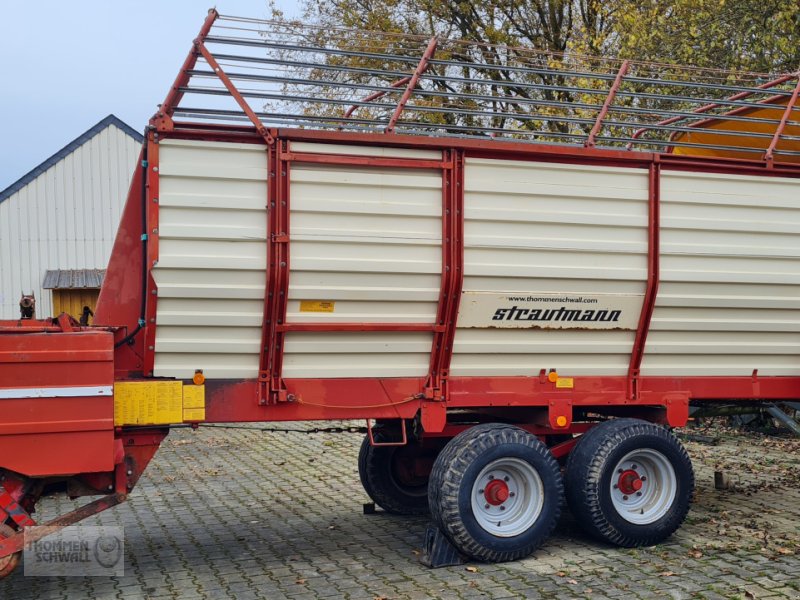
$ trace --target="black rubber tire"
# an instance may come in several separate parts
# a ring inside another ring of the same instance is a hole
[[[582,436],[569,456],[565,476],[566,498],[569,506],[580,525],[590,534],[604,541],[623,547],[651,546],[668,538],[679,528],[687,516],[694,490],[694,474],[690,458],[681,444],[666,428],[639,419],[619,418],[597,425]],[[613,505],[610,488],[614,468],[625,455],[632,451],[646,448],[656,450],[668,459],[675,472],[677,488],[674,501],[664,516],[652,523],[641,525],[625,520]]]
[[[533,435],[512,425],[498,424],[481,424],[462,432],[448,443],[437,458],[431,472],[429,487],[429,499],[431,514],[434,522],[461,553],[473,559],[488,562],[501,562],[515,560],[528,556],[546,540],[552,532],[560,515],[563,484],[559,466],[544,444]],[[535,469],[542,481],[544,494],[543,507],[538,518],[525,532],[513,537],[502,537],[493,535],[478,524],[471,507],[471,493],[475,480],[485,466],[497,459],[509,457],[523,459]]]
[[[428,479],[421,480],[413,485],[403,482],[396,471],[396,460],[402,457],[402,453],[412,452],[419,445],[411,439],[406,446],[372,446],[368,434],[362,442],[358,459],[358,466],[361,483],[369,497],[379,506],[387,512],[400,515],[424,515],[428,513],[428,500],[427,493]],[[390,441],[388,434],[377,427],[373,432],[373,437],[376,442]]]

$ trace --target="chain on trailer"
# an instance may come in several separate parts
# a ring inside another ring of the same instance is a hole
[[[341,433],[367,435],[370,429],[365,426],[332,426],[328,427],[298,428],[260,427],[252,427],[237,425],[213,424],[204,424],[202,428],[215,429],[230,429],[251,431],[255,431],[265,433],[290,433],[313,434],[343,434]]]

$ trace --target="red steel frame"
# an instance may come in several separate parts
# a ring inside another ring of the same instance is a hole
[[[594,149],[594,143],[630,65],[627,60],[622,64],[602,106],[584,148],[518,144],[496,140],[438,139],[397,135],[393,129],[436,49],[437,40],[433,37],[413,74],[396,81],[391,87],[407,85],[383,134],[300,130],[266,130],[204,45],[208,19],[186,62],[185,69],[193,68],[192,57],[203,56],[252,122],[253,128],[153,120],[155,136],[265,144],[268,164],[267,271],[262,339],[263,350],[258,381],[207,381],[207,420],[211,422],[364,418],[372,419],[411,418],[420,413],[425,432],[444,431],[447,426],[447,408],[528,408],[532,418],[551,431],[573,430],[572,412],[582,407],[611,412],[622,407],[675,426],[685,424],[690,399],[774,399],[795,397],[800,391],[800,377],[779,377],[643,377],[640,371],[659,287],[660,173],[665,169],[800,177],[800,167],[773,162]],[[451,377],[449,373],[463,279],[464,247],[464,202],[463,179],[465,159],[471,156],[629,167],[649,171],[647,277],[644,298],[626,376],[613,377],[577,377],[571,390],[558,389],[542,372],[525,377]],[[442,172],[442,275],[436,319],[433,323],[286,322],[286,310],[289,293],[291,165],[297,163],[335,164],[372,168],[435,169]],[[432,345],[428,373],[422,378],[284,379],[282,373],[283,350],[286,334],[293,331],[432,331]],[[394,158],[295,152],[290,145],[294,141],[422,148],[441,152],[441,159]],[[149,143],[150,169],[148,176],[148,230],[152,232],[148,270],[157,258],[157,143]],[[150,290],[145,348],[145,372],[152,372],[154,325],[156,292]],[[170,116],[180,96],[170,93],[161,111]],[[760,87],[767,88],[788,80],[783,77]],[[567,417],[567,425],[557,425],[556,416]],[[697,110],[702,113],[716,106],[710,104]],[[368,95],[366,102],[386,93]],[[785,122],[794,102],[788,104]]]
[[[765,153],[764,158],[770,168],[774,165],[774,153],[777,147],[779,141],[794,109],[795,109],[800,93],[800,73],[796,76],[798,80],[789,101],[787,103],[786,108],[776,129],[770,144]]]
[[[159,112],[151,120],[140,168],[132,183],[96,315],[98,327],[82,328],[65,316],[53,320],[0,322],[0,365],[25,385],[57,386],[75,382],[76,362],[105,359],[102,383],[153,376],[158,291],[151,272],[159,257],[159,142],[166,137],[263,145],[268,168],[267,201],[267,270],[259,377],[251,380],[210,380],[206,382],[206,422],[348,419],[410,419],[420,416],[424,436],[451,437],[468,425],[448,422],[447,408],[468,409],[491,416],[497,411],[513,411],[521,426],[538,435],[587,431],[591,422],[573,422],[573,411],[633,415],[674,426],[686,424],[690,400],[777,400],[800,396],[800,377],[761,377],[756,370],[748,377],[642,377],[640,370],[659,288],[660,178],[663,169],[800,178],[800,166],[775,162],[773,155],[800,95],[799,81],[762,161],[595,149],[593,145],[629,66],[621,65],[584,148],[523,144],[496,140],[429,138],[394,134],[394,127],[437,47],[434,37],[413,74],[394,83],[391,88],[408,83],[383,134],[265,128],[203,43],[218,15],[211,10]],[[542,371],[515,377],[452,377],[449,373],[464,275],[464,163],[470,157],[628,167],[648,171],[648,244],[646,289],[626,376],[575,376],[573,388],[560,389]],[[421,169],[442,171],[441,286],[434,323],[286,322],[290,264],[291,165],[297,163],[337,164],[371,168]],[[166,434],[169,428],[116,428],[103,401],[83,406],[98,425],[91,457],[58,456],[58,442],[49,436],[52,426],[82,419],[70,403],[51,402],[55,421],[36,423],[0,422],[0,440],[8,447],[14,435],[42,435],[37,447],[55,444],[46,473],[70,473],[81,494],[108,492],[104,497],[47,524],[52,531],[124,501]],[[283,379],[283,350],[286,334],[293,331],[431,331],[432,343],[427,374],[406,378]],[[198,57],[203,56],[250,120],[252,127],[176,122],[172,118]],[[425,149],[440,152],[440,159],[396,158],[293,152],[294,141]],[[0,485],[0,514],[20,525],[33,523],[28,512],[38,496],[27,492],[21,477],[8,474]],[[0,558],[22,548],[22,532],[0,542]],[[18,468],[40,476],[35,457],[24,456]],[[55,364],[38,376],[28,356],[35,351],[36,361]],[[98,369],[82,369],[79,379],[95,383]],[[569,442],[553,448],[554,455],[565,456],[572,448]],[[75,437],[85,434],[85,425],[66,432]],[[764,89],[789,80],[793,75],[762,85]],[[695,111],[701,113],[718,105],[710,104]]]
[[[647,336],[650,328],[650,324],[655,307],[658,292],[660,276],[660,165],[657,155],[649,167],[648,178],[648,273],[644,299],[630,360],[628,372],[628,400],[635,401],[638,397],[638,380],[640,376],[640,369],[643,358]]]
[[[621,66],[598,114],[596,121],[585,143],[585,147],[594,147],[598,135],[602,127],[603,121],[612,105],[618,91],[621,86],[624,76],[628,73],[630,62],[626,59]]]
[[[463,140],[435,140],[408,136],[298,130],[275,130],[274,171],[271,166],[270,193],[275,200],[270,219],[270,267],[266,314],[275,315],[269,328],[270,348],[282,347],[284,333],[297,331],[433,331],[433,343],[428,375],[420,378],[352,379],[282,379],[280,367],[281,357],[265,355],[271,395],[267,401],[260,390],[261,381],[207,381],[207,420],[214,422],[369,418],[373,419],[412,418],[420,411],[426,433],[447,428],[446,408],[521,408],[545,410],[541,431],[573,431],[572,410],[583,408],[612,412],[621,407],[676,426],[686,423],[689,400],[764,399],[794,398],[800,391],[800,377],[648,377],[639,373],[659,284],[659,174],[665,169],[800,177],[800,167],[778,164],[772,169],[752,161],[666,155],[603,150],[521,145],[497,141]],[[463,276],[463,162],[470,156],[647,168],[649,185],[648,250],[648,272],[645,295],[626,377],[575,377],[573,390],[558,389],[544,377],[449,377],[449,367]],[[288,293],[289,219],[289,180],[291,162],[442,170],[442,284],[435,323],[285,323],[285,299]],[[385,158],[292,152],[291,141],[427,148],[443,151],[442,159]],[[212,136],[189,123],[163,135],[196,139],[227,139],[223,130],[215,129]],[[228,133],[231,139],[264,144],[262,137],[234,127]],[[558,413],[568,417],[567,427],[558,427],[552,417]]]

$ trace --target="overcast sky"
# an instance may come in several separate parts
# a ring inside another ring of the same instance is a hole
[[[2,1],[3,14],[0,24],[0,54],[4,66],[0,95],[0,190],[4,189],[103,118],[112,113],[140,132],[169,89],[213,1],[185,0],[84,0],[69,2],[52,0]],[[220,13],[261,18],[268,16],[267,0],[217,0],[216,7]],[[295,1],[280,0],[276,3],[290,17],[299,16]]]

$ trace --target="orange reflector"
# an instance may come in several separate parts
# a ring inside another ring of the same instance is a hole
[[[556,418],[556,422],[557,426],[561,427],[565,427],[567,424],[567,419],[565,416],[561,415]]]
[[[203,385],[205,381],[205,378],[203,373],[202,370],[196,370],[192,380],[195,385]]]
[[[556,371],[555,370],[551,370],[548,375],[548,380],[551,382],[556,382],[558,379],[558,375]]]

